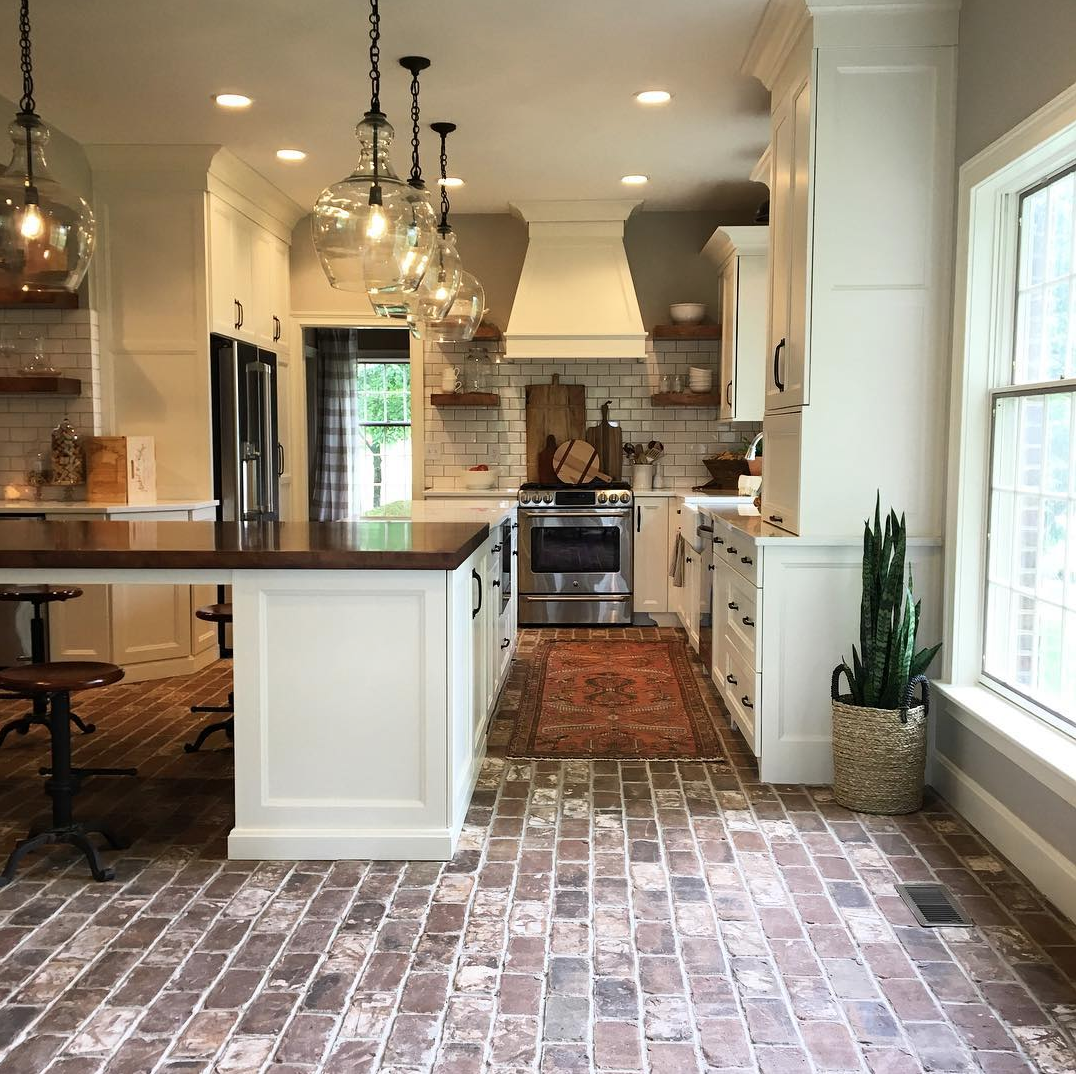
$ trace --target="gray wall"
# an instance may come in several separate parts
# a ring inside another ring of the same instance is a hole
[[[1035,0],[1031,4],[1007,0],[964,0],[961,8],[956,142],[958,164],[965,162],[1076,82],[1076,2],[1072,0]],[[973,781],[1076,866],[1076,804],[1064,800],[975,733],[947,714],[944,702],[936,707],[936,750],[967,778]],[[937,766],[932,771],[932,781],[955,798],[963,791]],[[1017,865],[1034,876],[1034,860],[1019,861],[1019,846],[1008,848]],[[995,838],[1002,839],[1005,825],[999,816]],[[993,834],[988,830],[993,814],[982,821],[988,838]]]
[[[1064,0],[963,0],[960,17],[957,138],[957,162],[962,164],[1076,81],[1076,1]]]
[[[706,301],[713,319],[719,318],[719,292],[716,268],[698,254],[717,226],[751,221],[711,212],[637,212],[626,222],[625,245],[645,327],[668,322],[668,304],[679,301]],[[503,330],[507,325],[527,246],[527,226],[512,214],[461,215],[452,219],[464,265],[479,278],[486,290],[488,319]],[[293,233],[291,261],[292,309],[307,312],[339,312],[344,315],[371,312],[365,297],[335,290],[328,285],[316,257],[310,236],[309,217],[300,220]],[[568,295],[565,300],[585,303],[587,295]]]

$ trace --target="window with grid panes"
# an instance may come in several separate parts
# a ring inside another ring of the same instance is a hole
[[[1069,725],[1076,725],[1076,165],[1020,195],[1011,361],[998,375],[992,394],[992,437],[983,672],[987,680]]]
[[[411,379],[408,359],[404,357],[395,361],[368,361],[360,358],[355,369],[358,382],[357,402],[361,460],[358,473],[363,503],[376,507],[399,500],[411,499]]]

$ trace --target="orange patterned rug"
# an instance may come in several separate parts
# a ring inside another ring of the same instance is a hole
[[[508,757],[574,759],[647,759],[724,760],[720,742],[693,674],[685,641],[679,638],[656,641],[540,641],[522,687],[520,703],[507,753]]]

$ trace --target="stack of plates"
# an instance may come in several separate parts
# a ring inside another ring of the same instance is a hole
[[[689,372],[689,387],[691,392],[698,394],[709,393],[712,389],[713,377],[712,370],[698,367],[690,367]]]

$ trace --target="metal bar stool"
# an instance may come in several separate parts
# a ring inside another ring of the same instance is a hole
[[[79,598],[84,592],[78,587],[19,586],[0,587],[0,602],[33,603],[33,613],[30,625],[31,633],[31,663],[42,664],[46,659],[46,626],[42,605]],[[43,695],[33,695],[32,700],[32,709],[22,717],[10,721],[0,729],[0,746],[11,731],[25,736],[33,725],[48,727],[47,701]],[[70,713],[70,719],[84,735],[96,731],[95,725],[84,723],[76,713]],[[4,699],[27,698],[26,694],[11,693],[3,695]]]
[[[0,670],[0,688],[43,699],[48,711],[51,735],[51,767],[40,771],[49,777],[45,783],[45,790],[52,800],[52,822],[50,827],[32,829],[27,839],[18,842],[0,876],[0,888],[12,880],[20,860],[30,852],[54,844],[68,844],[82,851],[88,861],[94,879],[100,881],[114,879],[114,870],[103,865],[98,850],[87,836],[96,833],[102,835],[113,849],[122,849],[126,844],[100,822],[79,822],[74,820],[72,803],[84,777],[91,775],[136,775],[138,770],[131,768],[78,768],[71,765],[71,728],[70,695],[73,691],[96,688],[117,682],[125,676],[123,670],[115,665],[101,662],[57,662]]]
[[[209,724],[201,729],[194,742],[184,744],[184,752],[191,753],[199,751],[205,740],[217,731],[224,731],[229,741],[233,741],[234,721],[234,693],[230,690],[227,704],[219,706],[201,705],[191,706],[191,713],[228,713],[227,719]],[[197,609],[195,614],[198,619],[219,624],[227,624],[232,622],[232,603],[222,603],[204,606]]]

